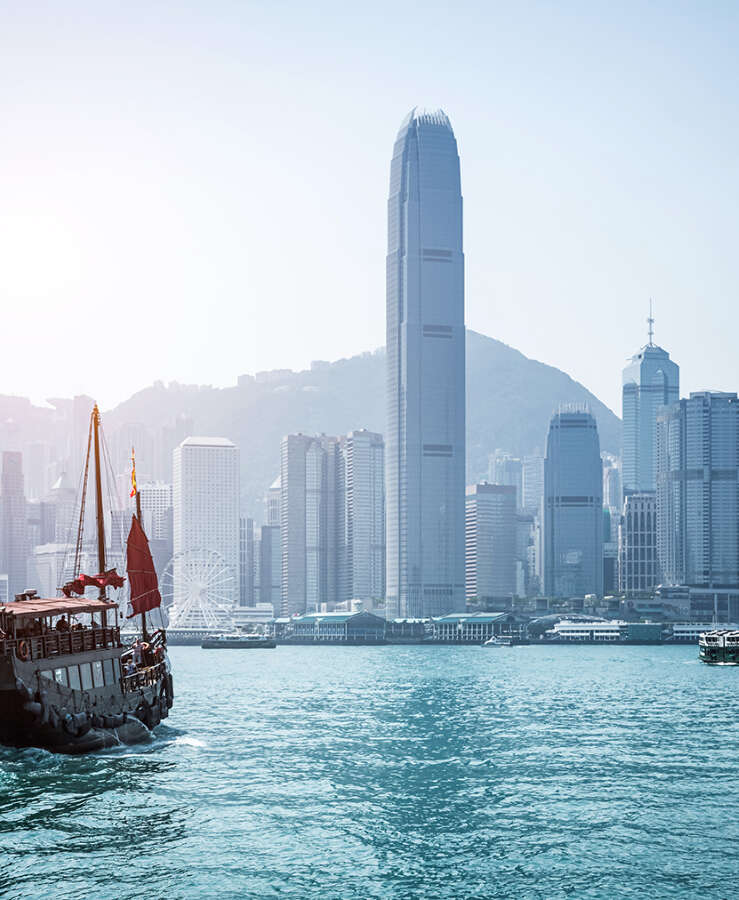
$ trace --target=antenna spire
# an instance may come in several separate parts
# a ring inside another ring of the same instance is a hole
[[[649,305],[649,316],[647,320],[648,326],[648,346],[654,346],[653,340],[654,334],[654,325],[653,308],[652,299],[650,296]]]

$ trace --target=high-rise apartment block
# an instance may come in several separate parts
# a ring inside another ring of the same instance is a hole
[[[581,597],[587,594],[603,595],[603,529],[602,468],[596,419],[588,412],[577,410],[563,410],[553,416],[549,429],[545,467],[544,530],[544,593],[554,597]]]
[[[510,602],[516,591],[516,557],[517,545],[516,486],[484,483],[466,488],[466,527],[465,532],[466,554],[466,598],[488,605],[501,601]]]
[[[448,118],[442,111],[426,112],[414,109],[405,119],[398,134],[391,163],[388,221],[386,336],[387,366],[386,498],[387,510],[387,613],[410,617],[436,615],[465,610],[464,511],[465,471],[465,377],[464,266],[462,239],[462,204],[458,147]]]
[[[227,574],[221,594],[231,604],[237,604],[239,597],[240,575],[240,533],[239,518],[240,496],[239,451],[229,439],[218,437],[188,437],[174,450],[173,461],[174,549],[175,558],[174,577],[176,603],[178,584],[184,583],[181,569],[187,562],[187,557],[178,554],[189,554],[192,558],[199,552],[217,553]]]

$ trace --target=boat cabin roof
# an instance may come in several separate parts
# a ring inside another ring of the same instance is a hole
[[[81,613],[93,613],[115,608],[117,604],[111,601],[81,597],[75,598],[58,597],[47,599],[38,598],[23,600],[19,600],[0,606],[0,614],[12,615],[15,619],[26,618],[36,618],[59,615],[75,615]]]

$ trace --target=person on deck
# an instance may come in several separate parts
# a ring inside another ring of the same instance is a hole
[[[69,623],[67,620],[65,615],[62,615],[60,619],[56,622],[56,631],[69,631]]]

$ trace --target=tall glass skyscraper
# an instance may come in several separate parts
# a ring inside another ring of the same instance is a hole
[[[739,588],[739,401],[736,393],[712,392],[696,392],[659,413],[658,428],[657,553],[667,585],[687,585],[698,588],[715,589]]]
[[[649,343],[634,355],[623,371],[622,389],[623,441],[622,474],[623,492],[625,496],[632,492],[656,491],[656,423],[658,407],[676,402],[679,398],[679,366],[670,360],[669,353],[652,342],[651,317]]]
[[[544,572],[545,594],[551,597],[582,597],[586,594],[603,595],[603,545],[602,466],[597,425],[593,415],[584,411],[559,411],[551,420],[547,443],[545,466],[544,529]]]
[[[387,293],[387,385],[388,413],[386,441],[387,579],[388,614],[409,617],[437,615],[465,610],[464,512],[465,494],[465,377],[464,268],[462,234],[462,206],[459,160],[454,132],[444,111],[428,112],[413,109],[402,124],[396,140],[391,168],[388,214]]]

